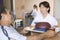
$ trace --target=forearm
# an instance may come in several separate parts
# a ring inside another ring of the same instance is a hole
[[[37,36],[29,36],[28,35],[27,40],[38,40]]]
[[[44,35],[39,35],[41,34],[37,35],[32,35],[27,37],[27,40],[41,40],[42,39]]]

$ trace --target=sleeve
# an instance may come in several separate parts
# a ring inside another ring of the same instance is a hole
[[[55,18],[54,23],[53,25],[57,26],[58,24],[57,20]]]
[[[36,15],[36,11],[33,10],[31,15],[34,17],[36,17],[37,13]]]
[[[31,26],[35,26],[37,21],[36,20],[38,19],[35,18],[32,23]]]
[[[27,37],[20,34],[13,28],[12,27],[13,30],[11,31],[13,31],[10,35],[10,37],[16,40],[26,40],[27,38]]]
[[[52,27],[55,26],[59,25],[58,24],[57,20],[53,17],[53,19],[51,20],[54,20],[50,22],[52,22]]]

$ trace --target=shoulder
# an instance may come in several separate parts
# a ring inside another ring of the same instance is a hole
[[[51,15],[48,15],[49,20],[55,24],[56,22],[58,25],[57,19]]]
[[[49,14],[48,15],[49,19],[51,19],[55,20],[57,19],[53,16]]]
[[[58,25],[57,19],[51,15],[48,15],[48,20],[54,23],[54,24],[57,23]]]

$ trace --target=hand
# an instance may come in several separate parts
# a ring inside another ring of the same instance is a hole
[[[46,37],[51,37],[55,36],[55,32],[51,30],[48,30],[45,34],[44,32],[45,36]]]
[[[30,29],[34,29],[35,27],[34,26],[30,26]]]

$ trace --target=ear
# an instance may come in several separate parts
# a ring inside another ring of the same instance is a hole
[[[3,15],[2,13],[0,16],[0,21]]]

